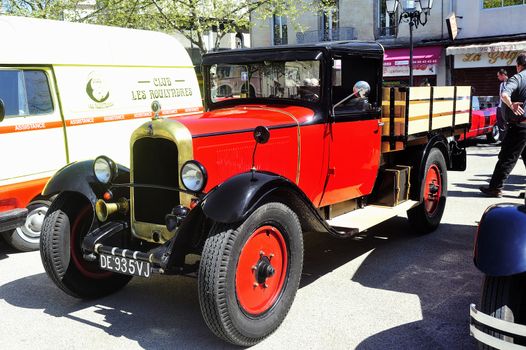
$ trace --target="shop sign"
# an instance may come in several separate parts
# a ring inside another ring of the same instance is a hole
[[[408,64],[403,66],[388,66],[383,68],[383,76],[386,77],[405,76],[409,76],[409,68]],[[427,65],[425,64],[417,64],[413,66],[413,75],[415,76],[432,75],[436,75],[436,65],[432,64]]]
[[[456,69],[463,68],[493,67],[514,66],[516,61],[517,56],[522,52],[519,51],[509,51],[505,52],[499,52],[477,53],[472,53],[457,55],[454,56]]]

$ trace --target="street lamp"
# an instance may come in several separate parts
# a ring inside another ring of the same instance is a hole
[[[409,61],[410,79],[410,86],[413,86],[413,27],[418,28],[419,25],[425,26],[427,24],[431,9],[433,4],[433,0],[386,0],[386,8],[389,15],[395,15],[399,6],[402,8],[398,23],[404,22],[409,23],[410,33],[410,57]]]

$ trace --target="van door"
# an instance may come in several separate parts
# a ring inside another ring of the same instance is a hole
[[[0,96],[5,106],[5,118],[0,124],[0,191],[2,185],[38,180],[43,180],[49,177],[58,169],[67,164],[67,156],[64,137],[63,123],[55,91],[53,86],[52,71],[47,68],[25,68],[0,67]]]

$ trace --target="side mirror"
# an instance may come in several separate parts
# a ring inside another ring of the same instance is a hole
[[[5,116],[5,107],[4,103],[2,99],[0,99],[0,122],[2,122]]]

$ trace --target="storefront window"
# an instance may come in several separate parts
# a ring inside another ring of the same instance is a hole
[[[488,8],[496,8],[509,6],[524,5],[526,4],[526,0],[483,0],[483,8],[487,9]]]

